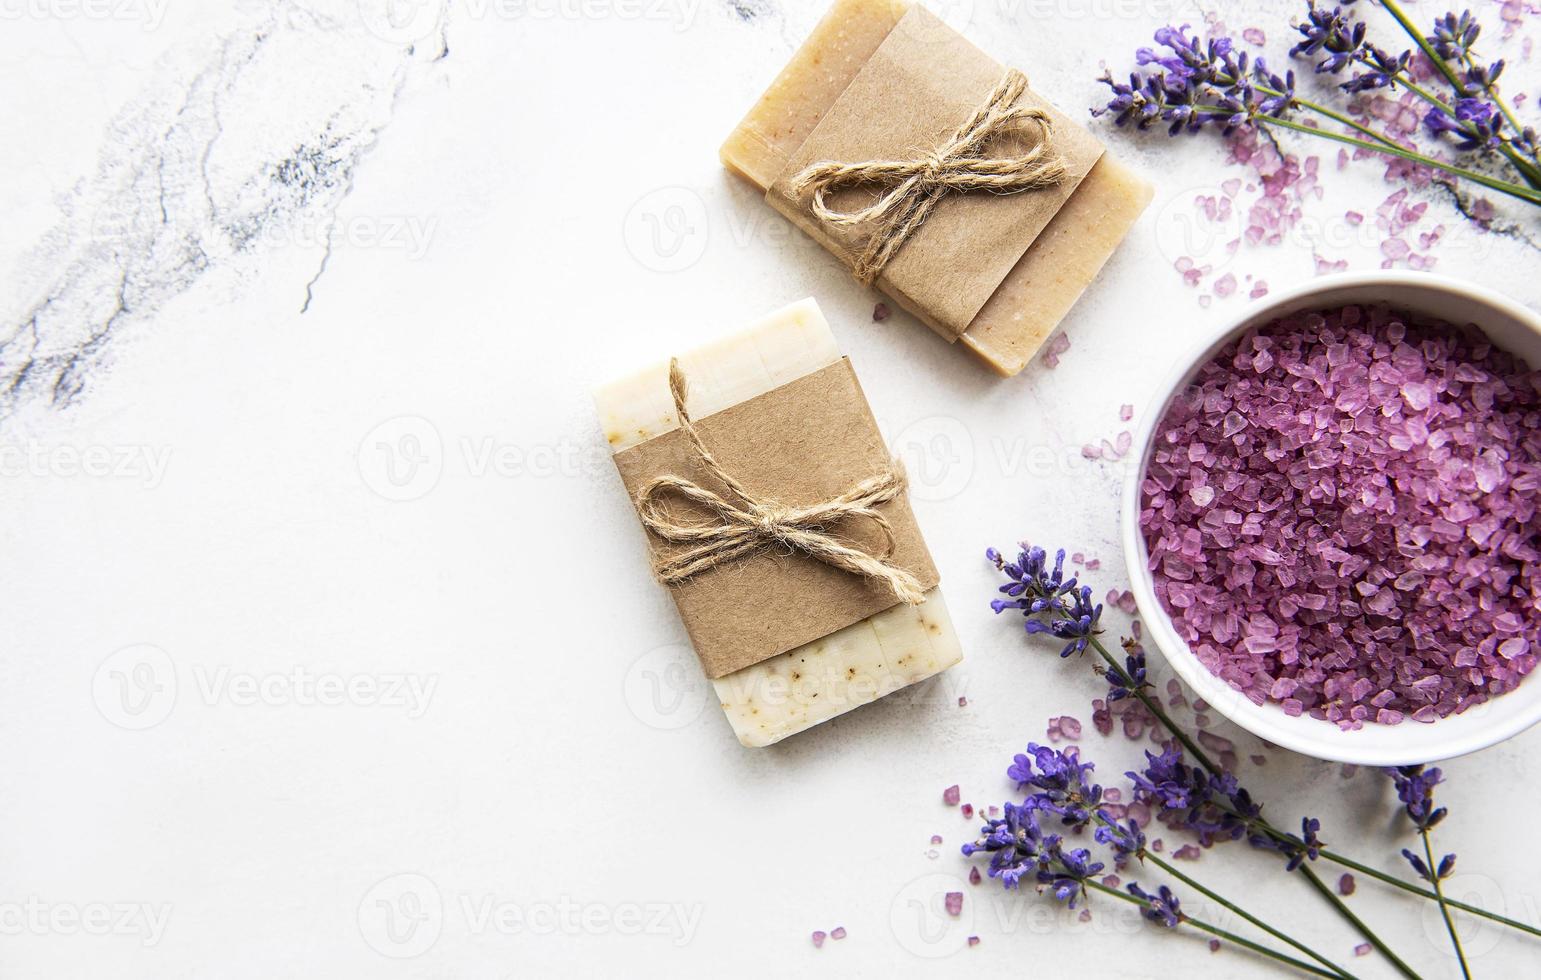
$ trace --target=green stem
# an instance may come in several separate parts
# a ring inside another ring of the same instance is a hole
[[[1319,853],[1321,859],[1329,861],[1424,899],[1437,901],[1440,897],[1434,892],[1420,887],[1340,854],[1324,848]],[[1445,904],[1469,914],[1484,918],[1524,932],[1541,938],[1541,929],[1533,926],[1458,900],[1446,898]],[[1269,827],[1258,827],[1278,839],[1283,836]]]
[[[1268,116],[1255,116],[1256,122],[1315,135],[1346,144],[1402,158],[1443,171],[1535,205],[1541,205],[1541,192],[1434,159],[1390,143],[1374,143],[1326,130],[1308,126],[1285,119]]]
[[[1219,775],[1223,772],[1170,717],[1144,689],[1136,684],[1125,669],[1094,636],[1090,638],[1091,644],[1112,670],[1116,671],[1121,680],[1179,742],[1190,751],[1203,768],[1213,775]],[[1384,941],[1345,904],[1308,865],[1302,864],[1295,869],[1304,876],[1327,902],[1409,980],[1418,980],[1418,974],[1414,971],[1386,945]],[[1260,816],[1255,819],[1261,826],[1272,829],[1266,819]]]
[[[1189,916],[1180,912],[1180,923],[1210,934],[1306,973],[1334,980],[1340,980],[1340,974],[1328,972],[1313,964],[1302,961]],[[1088,878],[1083,884],[1089,888],[1143,908],[1147,907],[1144,901]]]
[[[1442,885],[1438,869],[1435,863],[1427,827],[1419,827],[1429,873],[1429,878],[1436,894],[1443,919],[1456,954],[1465,980],[1472,980],[1461,942],[1443,895]]]
[[[1381,5],[1387,10],[1451,86],[1456,93],[1465,93],[1465,85],[1453,68],[1435,51],[1424,35],[1412,22],[1395,0],[1380,0]],[[1521,173],[1532,186],[1536,186],[1541,174],[1505,143],[1501,152]],[[1441,108],[1447,113],[1453,115],[1451,108],[1445,103],[1413,84],[1406,77],[1398,80],[1424,99]],[[1500,108],[1513,126],[1516,133],[1521,132],[1512,115],[1500,100]]]
[[[1345,980],[1354,980],[1353,976],[1331,961],[1304,944],[1276,929],[1227,900],[1150,851],[1143,849],[1137,855],[1142,861],[1148,860],[1175,878],[1263,931],[1300,951],[1323,965]]]

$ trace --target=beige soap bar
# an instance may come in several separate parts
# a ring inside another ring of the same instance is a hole
[[[921,606],[898,605],[813,642],[713,681],[720,703],[737,737],[745,746],[764,746],[935,675],[963,658],[939,589],[932,589]],[[840,352],[817,304],[810,298],[776,312],[737,334],[679,356],[690,383],[691,417],[703,418],[839,361]],[[618,452],[678,427],[667,383],[667,364],[661,364],[596,390],[595,402],[611,451]]]
[[[1053,331],[1128,232],[1153,196],[1150,184],[1106,152],[1027,251],[959,339],[1003,376],[1019,372]],[[721,148],[722,162],[763,190],[770,186],[790,158],[911,5],[900,0],[835,0],[833,7]]]

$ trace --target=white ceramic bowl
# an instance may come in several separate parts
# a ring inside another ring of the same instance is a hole
[[[1474,322],[1497,345],[1523,358],[1532,366],[1541,365],[1541,315],[1491,290],[1445,277],[1419,273],[1383,272],[1325,276],[1250,305],[1238,318],[1223,323],[1177,363],[1153,395],[1136,433],[1122,500],[1122,539],[1134,594],[1150,641],[1162,652],[1179,676],[1218,712],[1259,737],[1289,749],[1322,759],[1379,766],[1432,762],[1485,748],[1515,735],[1541,721],[1541,679],[1530,675],[1513,691],[1430,724],[1407,720],[1392,726],[1367,723],[1357,731],[1342,731],[1336,724],[1304,715],[1291,718],[1275,703],[1256,705],[1206,669],[1176,632],[1155,595],[1144,538],[1139,527],[1140,485],[1151,454],[1153,434],[1168,404],[1215,352],[1250,328],[1291,312],[1355,303],[1381,302],[1459,323]]]

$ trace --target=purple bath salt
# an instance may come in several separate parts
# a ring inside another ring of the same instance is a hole
[[[1513,689],[1535,665],[1541,637],[1541,574],[1534,570],[1541,553],[1541,374],[1489,342],[1478,330],[1378,306],[1348,306],[1273,320],[1223,348],[1172,401],[1158,427],[1142,487],[1141,525],[1158,598],[1180,635],[1209,670],[1252,700],[1355,728],[1367,723],[1431,722]]]

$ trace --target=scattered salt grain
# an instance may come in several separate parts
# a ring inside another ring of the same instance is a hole
[[[976,865],[970,868],[968,879],[971,885],[978,885],[982,882],[982,877]]]
[[[837,941],[842,940],[847,937],[847,930],[842,926],[833,929],[830,933],[830,938]]]
[[[817,948],[822,948],[828,935],[823,931],[814,931],[811,937],[813,945]]]
[[[1345,873],[1340,876],[1337,887],[1338,893],[1343,896],[1349,896],[1355,893],[1356,885],[1356,881],[1353,875],[1349,873]]]
[[[958,917],[961,913],[963,904],[964,896],[962,892],[949,892],[945,894],[944,903],[947,914],[953,917]]]
[[[980,937],[976,935],[972,935],[967,938],[967,943],[969,947],[977,946],[980,942]]]
[[[1044,350],[1043,361],[1046,367],[1052,369],[1058,366],[1061,356],[1071,347],[1069,336],[1063,333],[1058,333],[1049,341]]]
[[[1366,942],[1355,945],[1354,952],[1355,957],[1361,957],[1369,955],[1372,949],[1371,943]]]
[[[943,838],[941,835],[937,835],[933,834],[931,838],[930,843],[933,845],[939,845],[943,843]]]
[[[873,322],[881,322],[887,319],[891,314],[890,309],[885,302],[878,302],[875,306],[872,315]]]
[[[960,787],[955,784],[945,789],[943,793],[942,799],[945,805],[952,806],[957,805],[961,798],[961,794]]]

